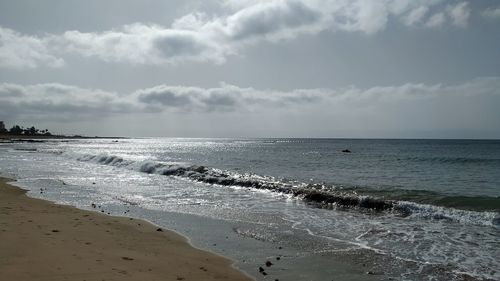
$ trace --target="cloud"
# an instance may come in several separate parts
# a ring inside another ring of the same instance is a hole
[[[493,8],[492,7],[485,9],[482,13],[482,15],[484,18],[496,20],[494,19],[500,19],[500,7]]]
[[[64,56],[77,54],[84,57],[95,58],[107,62],[156,65],[177,64],[187,61],[224,63],[229,56],[240,53],[245,46],[265,41],[291,40],[305,34],[313,35],[323,31],[338,32],[357,32],[371,34],[383,31],[390,22],[401,22],[408,26],[423,28],[441,26],[446,24],[462,27],[467,26],[470,13],[469,5],[465,2],[447,5],[445,0],[383,0],[379,1],[367,0],[315,0],[307,1],[285,0],[257,0],[253,1],[239,0],[229,0],[222,3],[222,14],[210,16],[202,12],[193,12],[176,19],[170,27],[152,24],[137,23],[110,30],[98,32],[84,32],[72,30],[59,34],[49,34],[42,36],[27,36],[5,28],[0,28],[0,67],[21,69],[42,66],[56,67],[64,65]]]
[[[467,2],[461,2],[454,5],[448,5],[444,12],[438,12],[429,17],[429,18],[425,24],[425,26],[433,28],[443,26],[446,22],[450,22],[457,27],[464,28],[467,26],[471,11]]]
[[[107,62],[123,62],[135,64],[161,64],[174,63],[185,60],[202,61],[209,61],[220,62],[224,60],[224,55],[223,47],[217,44],[214,40],[207,38],[208,34],[197,31],[182,29],[171,29],[156,25],[148,25],[138,23],[127,25],[119,29],[96,33],[85,33],[77,31],[67,31],[61,36],[59,36],[53,41],[57,48],[68,53],[75,53],[87,57],[96,57]]]
[[[414,26],[420,24],[428,12],[429,8],[425,6],[421,6],[411,10],[403,20],[407,26]]]
[[[191,132],[196,135],[215,127],[223,135],[239,134],[268,136],[276,135],[277,130],[288,136],[301,132],[302,136],[320,135],[325,136],[336,136],[335,131],[344,132],[344,136],[370,136],[369,131],[382,136],[380,132],[414,130],[442,132],[446,130],[487,132],[486,136],[500,136],[499,120],[500,116],[497,106],[500,102],[500,77],[476,78],[456,85],[409,83],[402,85],[361,88],[354,86],[337,89],[297,89],[288,91],[248,88],[222,83],[219,87],[208,88],[181,86],[161,85],[120,94],[97,89],[89,89],[52,83],[31,85],[0,84],[0,119],[11,122],[35,120],[58,125],[52,126],[74,129],[70,124],[88,124],[90,134],[109,134],[111,128],[115,134],[130,134],[131,125],[145,134],[162,134],[157,128],[165,128],[170,135],[180,132]],[[92,131],[93,124],[108,124],[100,131]]]
[[[316,90],[297,90],[289,92],[283,92],[271,90],[257,90],[253,88],[241,88],[237,86],[222,83],[220,87],[212,88],[206,88],[162,85],[150,88],[139,90],[133,93],[137,100],[146,105],[152,110],[159,111],[172,109],[183,112],[190,112],[194,111],[201,112],[226,112],[243,111],[248,112],[258,110],[262,108],[277,107],[295,105],[304,105],[316,101],[321,98],[318,94]]]
[[[465,27],[467,26],[469,17],[471,12],[467,2],[462,2],[451,7],[450,5],[448,8],[448,13],[454,25],[460,27]]]
[[[64,65],[64,60],[52,53],[47,42],[47,38],[41,38],[33,36],[26,36],[7,28],[0,27],[0,68],[24,69],[29,68],[35,68],[41,65],[51,67],[60,67]]]
[[[444,99],[448,100],[482,96],[500,96],[500,77],[477,78],[458,85],[432,85],[409,83],[397,86],[381,86],[364,89],[353,86],[340,89],[297,89],[289,91],[282,91],[267,89],[244,88],[224,83],[217,87],[209,88],[163,85],[142,89],[126,94],[120,94],[97,89],[88,89],[55,83],[28,85],[23,85],[4,83],[0,85],[0,105],[2,117],[27,115],[38,118],[91,118],[111,115],[171,112],[180,114],[194,112],[208,114],[215,112],[225,113],[234,112],[250,113],[296,109],[298,112],[327,107],[338,109],[344,107],[348,110],[354,110],[358,108],[383,106],[389,104],[427,100]]]
[[[76,121],[80,119],[93,119],[119,113],[128,113],[140,110],[131,102],[114,93],[96,89],[87,89],[55,83],[28,85],[22,85],[6,83],[0,85],[0,118],[5,119],[14,119],[19,118],[35,120],[46,119],[52,119]]]
[[[438,27],[442,26],[445,22],[446,21],[445,14],[441,12],[439,13],[437,13],[431,16],[426,23],[426,26],[429,27]]]

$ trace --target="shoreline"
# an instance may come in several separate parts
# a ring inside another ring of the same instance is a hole
[[[79,209],[27,196],[25,190],[9,184],[10,179],[0,177],[0,260],[0,271],[6,280],[170,280],[253,280],[251,277],[233,267],[234,261],[211,252],[195,248],[189,242],[188,238],[173,231],[160,228],[147,221],[126,217],[117,217]]]

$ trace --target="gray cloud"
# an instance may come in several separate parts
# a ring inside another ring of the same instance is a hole
[[[445,5],[449,1],[441,0],[416,0],[412,1],[390,0],[379,1],[363,0],[339,0],[335,1],[321,0],[301,1],[289,0],[243,1],[233,0],[224,2],[227,14],[210,17],[204,13],[196,12],[188,14],[178,19],[169,27],[151,24],[137,23],[101,32],[66,31],[62,34],[50,34],[42,36],[26,36],[5,28],[0,28],[0,67],[21,69],[41,66],[58,67],[64,64],[64,55],[76,54],[85,57],[94,57],[106,62],[120,62],[136,64],[176,64],[185,61],[224,63],[228,56],[239,53],[244,46],[264,40],[268,41],[289,40],[304,34],[314,34],[324,31],[360,32],[370,34],[384,30],[390,21],[402,22],[407,26],[434,27],[448,24],[463,27],[467,25],[470,13],[469,5],[465,2]]]
[[[133,103],[125,98],[119,97],[116,93],[108,92],[102,90],[88,89],[54,83],[30,85],[22,85],[3,83],[0,86],[0,118],[5,119],[14,119],[19,118],[35,120],[52,120],[54,119],[76,121],[80,119],[92,119],[119,113],[127,113],[140,110]]]
[[[432,122],[436,122],[458,127],[470,124],[481,126],[492,126],[499,131],[498,124],[490,124],[492,119],[497,121],[500,117],[497,109],[489,106],[500,102],[500,77],[474,79],[458,85],[431,85],[410,83],[398,86],[375,87],[364,89],[353,86],[341,89],[299,89],[291,91],[262,90],[251,88],[244,88],[222,83],[219,87],[211,88],[160,85],[155,87],[138,90],[126,95],[95,89],[88,89],[58,84],[42,84],[32,85],[0,84],[0,119],[63,120],[73,122],[120,116],[139,116],[147,114],[158,116],[158,122],[162,121],[162,116],[200,116],[204,119],[223,114],[230,116],[236,114],[250,118],[259,117],[273,122],[275,117],[288,115],[321,118],[316,120],[314,126],[325,126],[329,123],[328,118],[339,118],[347,124],[365,126],[354,120],[364,120],[368,123],[383,127],[387,120],[406,122],[417,122],[412,118],[406,118],[407,114],[412,114],[423,120],[434,118]]]

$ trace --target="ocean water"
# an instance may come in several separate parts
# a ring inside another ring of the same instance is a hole
[[[385,271],[374,280],[500,280],[500,140],[399,140],[343,139],[197,139],[158,138],[154,139],[103,139],[59,140],[31,143],[0,143],[0,174],[14,178],[34,196],[89,209],[92,203],[98,206],[97,210],[116,214],[137,216],[169,226],[168,217],[174,214],[224,221],[233,226],[235,237],[298,248],[296,257],[319,257],[328,265],[328,258],[350,257],[350,253],[361,252],[374,256],[378,264],[372,268]],[[236,259],[252,261],[252,254],[228,250],[227,255]],[[322,280],[308,277],[302,280]]]

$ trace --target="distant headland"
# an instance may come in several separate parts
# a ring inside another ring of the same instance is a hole
[[[124,137],[102,137],[96,136],[92,137],[79,135],[67,135],[55,134],[51,133],[48,129],[39,129],[34,126],[29,127],[25,127],[17,125],[13,125],[9,130],[3,121],[0,121],[0,140],[15,140],[38,139],[57,139],[64,138],[62,139],[95,138],[111,138],[115,139]]]

